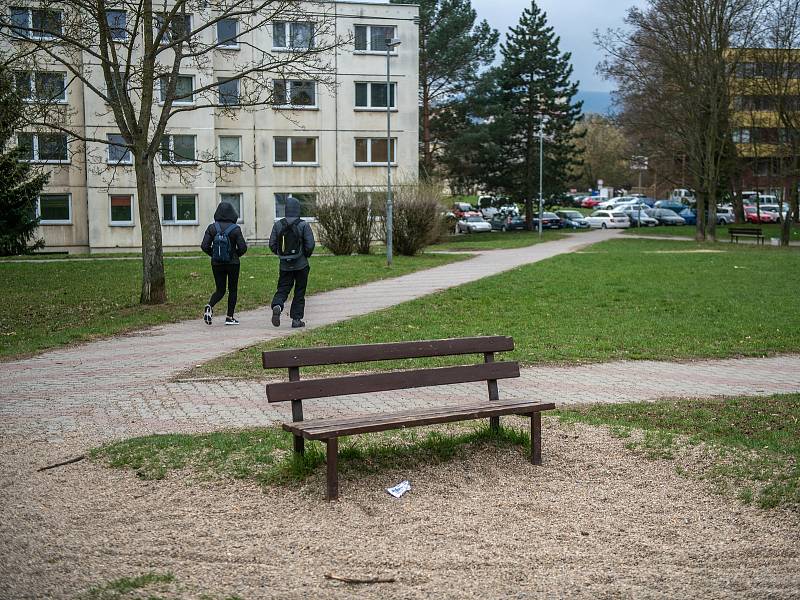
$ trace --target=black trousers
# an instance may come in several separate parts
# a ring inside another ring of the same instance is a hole
[[[290,309],[290,317],[293,319],[302,319],[304,315],[305,299],[305,294],[310,270],[310,266],[301,270],[289,271],[279,271],[279,276],[277,290],[272,300],[271,307],[279,306],[283,309],[285,303],[293,286],[294,288],[293,299]]]
[[[226,283],[228,290],[227,316],[233,317],[237,301],[240,264],[212,264],[212,270],[216,286],[216,289],[207,303],[213,307],[222,299],[226,292]]]

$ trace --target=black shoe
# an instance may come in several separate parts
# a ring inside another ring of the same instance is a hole
[[[204,311],[203,318],[204,322],[208,325],[212,324],[213,313],[213,309],[210,305],[206,305]]]
[[[294,319],[293,318],[291,327],[294,328],[300,328],[305,326],[305,323],[300,319]]]
[[[238,325],[240,324],[238,320],[236,318],[232,317],[227,317],[226,316],[225,325]]]
[[[271,323],[276,327],[280,327],[280,320],[282,309],[282,307],[278,305],[272,307],[272,314]]]

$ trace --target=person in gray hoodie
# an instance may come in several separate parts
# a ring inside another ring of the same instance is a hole
[[[273,226],[269,241],[270,250],[279,257],[279,275],[276,292],[271,302],[272,314],[271,322],[276,327],[280,325],[280,317],[289,294],[294,286],[293,298],[290,309],[293,328],[305,326],[304,320],[305,295],[310,269],[308,258],[313,254],[315,243],[313,232],[309,224],[300,218],[301,206],[298,200],[290,196],[286,201],[285,217],[276,221]]]
[[[201,250],[212,257],[211,264],[216,287],[205,308],[203,318],[208,325],[212,325],[213,308],[222,298],[226,292],[226,283],[228,290],[226,325],[238,325],[239,321],[234,316],[234,312],[237,301],[238,285],[240,269],[240,257],[246,252],[248,248],[240,227],[236,224],[238,220],[238,215],[232,205],[227,202],[221,202],[216,209],[214,216],[214,222],[207,227],[201,245]],[[230,246],[229,261],[221,262],[215,259],[212,253],[212,244],[218,230],[222,232],[229,231],[228,236]]]

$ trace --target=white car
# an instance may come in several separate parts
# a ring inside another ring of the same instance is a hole
[[[777,214],[779,213],[784,218],[786,218],[789,212],[789,206],[786,202],[781,205],[776,203],[772,204],[760,204],[760,210],[763,211],[773,212]]]
[[[716,210],[717,220],[717,225],[727,225],[735,222],[735,210],[731,207],[724,207],[718,206]]]
[[[491,224],[478,216],[470,216],[458,221],[457,230],[460,233],[470,233],[491,232]]]
[[[605,210],[598,210],[586,218],[592,228],[599,228],[603,229],[610,228],[630,228],[630,220],[624,212]]]
[[[630,196],[620,196],[609,199],[611,200],[604,201],[597,205],[597,210],[610,210],[617,207],[622,204],[633,203],[638,202],[638,198]]]

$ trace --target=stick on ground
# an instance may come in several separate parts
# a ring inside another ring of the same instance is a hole
[[[331,573],[326,573],[324,576],[326,579],[340,581],[347,583],[356,584],[390,583],[395,582],[395,578],[392,577],[388,578],[374,577],[356,578],[336,575]]]

